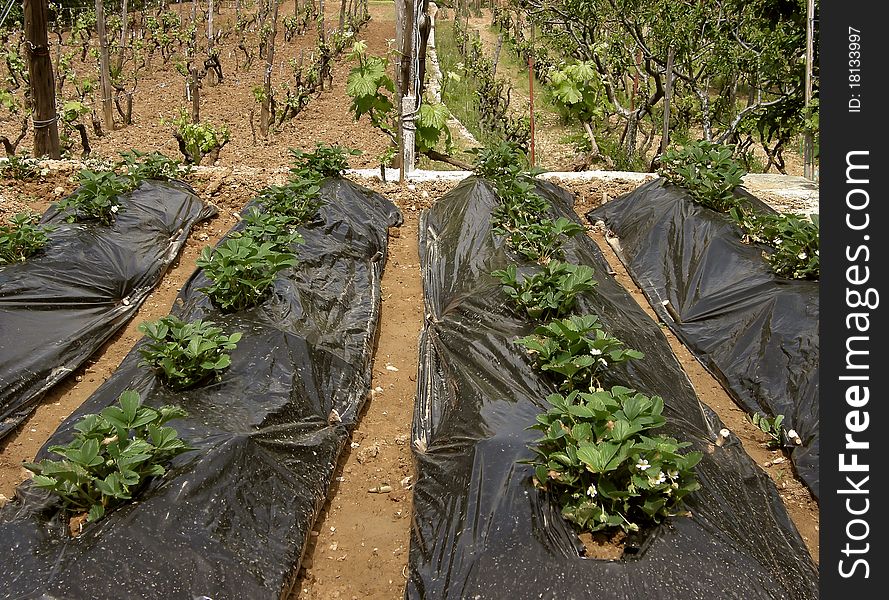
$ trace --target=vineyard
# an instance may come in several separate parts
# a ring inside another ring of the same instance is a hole
[[[0,598],[469,598],[534,597],[806,599],[818,596],[818,285],[818,105],[817,38],[805,0],[707,0],[695,3],[551,0],[194,0],[0,0],[0,439]]]

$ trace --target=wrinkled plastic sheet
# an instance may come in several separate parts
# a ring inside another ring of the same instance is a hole
[[[582,557],[578,535],[546,494],[532,487],[533,468],[518,461],[534,457],[528,446],[540,435],[528,430],[557,386],[534,369],[514,338],[532,333],[533,324],[512,314],[498,281],[488,274],[516,261],[504,251],[503,240],[491,236],[490,215],[498,200],[487,183],[470,177],[421,215],[421,257],[427,318],[421,338],[420,371],[413,435],[417,474],[406,598],[492,598],[701,599],[817,599],[817,571],[774,486],[733,437],[720,448],[712,444],[723,425],[715,414],[699,401],[661,331],[613,278],[598,248],[587,236],[579,235],[567,244],[567,261],[593,266],[599,286],[579,299],[577,313],[598,313],[606,330],[646,356],[615,369],[606,385],[626,384],[645,393],[663,396],[668,425],[657,431],[689,442],[705,456],[695,471],[702,487],[689,498],[690,517],[674,517],[631,543],[622,560],[601,560]],[[540,188],[553,205],[553,214],[579,221],[565,192],[542,182]]]
[[[16,500],[0,511],[0,598],[117,598],[248,600],[285,597],[296,576],[312,525],[323,506],[336,465],[369,391],[381,303],[380,280],[386,257],[387,228],[401,222],[399,209],[381,196],[342,179],[332,179],[321,187],[325,203],[315,221],[299,229],[306,241],[299,249],[299,265],[280,273],[270,297],[259,307],[228,315],[216,310],[199,288],[210,283],[198,270],[182,290],[173,313],[187,320],[212,319],[226,331],[244,333],[221,380],[194,390],[175,393],[166,390],[146,367],[139,367],[138,343],[111,378],[50,439],[37,458],[47,457],[46,446],[69,440],[75,418],[113,404],[124,389],[138,389],[147,405],[179,404],[190,414],[171,423],[195,450],[176,457],[166,477],[154,481],[136,501],[116,509],[72,539],[53,504],[26,482],[17,489]]]
[[[773,274],[762,255],[763,246],[743,244],[739,230],[728,217],[694,203],[681,188],[653,181],[588,213],[589,221],[603,220],[619,239],[619,257],[660,317],[748,413],[761,412],[769,416],[785,415],[784,428],[798,432],[803,444],[792,447],[790,457],[798,475],[817,497],[819,489],[819,282],[784,279]],[[772,211],[749,196],[742,199],[760,210]],[[674,312],[669,313],[662,302],[668,301]]]
[[[192,189],[184,183],[148,181],[132,192],[119,196],[120,208],[112,225],[106,227],[96,223],[68,224],[53,206],[42,217],[41,222],[58,228],[48,236],[51,241],[43,251],[24,262],[0,267],[0,439],[14,431],[31,413],[47,390],[80,366],[132,317],[160,280],[183,246],[194,224],[215,214],[215,208],[204,205]]]

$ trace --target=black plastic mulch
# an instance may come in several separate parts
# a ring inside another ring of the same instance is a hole
[[[421,215],[421,257],[427,318],[421,341],[419,395],[413,426],[417,478],[414,497],[407,598],[498,598],[705,599],[817,599],[818,573],[773,484],[733,437],[722,448],[712,445],[722,425],[715,413],[700,403],[661,331],[613,278],[597,246],[586,236],[578,236],[567,244],[567,260],[594,267],[599,286],[581,298],[575,312],[599,314],[606,330],[646,356],[614,371],[612,384],[624,384],[664,398],[668,425],[658,431],[692,443],[705,456],[695,471],[702,487],[689,498],[691,516],[672,518],[630,546],[623,559],[611,561],[583,558],[578,536],[546,494],[533,488],[531,467],[517,462],[534,456],[528,446],[539,433],[527,430],[557,387],[538,373],[514,339],[532,332],[533,324],[511,313],[509,301],[489,272],[515,262],[491,232],[490,216],[498,200],[488,183],[471,177]],[[542,182],[539,187],[552,204],[554,214],[578,221],[566,192]]]
[[[819,490],[819,281],[788,280],[774,275],[762,255],[763,247],[742,243],[739,230],[727,216],[695,204],[682,189],[657,180],[589,212],[587,217],[592,223],[602,219],[620,240],[619,257],[661,318],[749,414],[758,411],[769,416],[785,415],[784,428],[798,432],[803,444],[789,448],[796,472],[817,498]],[[664,300],[674,308],[672,314],[665,309]]]
[[[120,507],[73,539],[67,535],[65,522],[51,502],[24,483],[17,491],[17,500],[0,511],[0,591],[1,597],[94,598],[175,598],[252,599],[285,597],[294,582],[312,525],[324,504],[335,466],[370,389],[372,360],[379,320],[380,280],[386,257],[387,229],[402,222],[399,209],[381,196],[342,179],[328,179],[321,188],[324,205],[315,221],[300,229],[307,243],[299,248],[300,264],[279,274],[270,297],[260,307],[232,314],[221,314],[198,289],[209,282],[198,270],[181,292],[173,313],[185,319],[211,319],[228,332],[241,331],[245,335],[232,354],[232,365],[218,382],[190,391],[172,394],[145,368],[139,366],[138,343],[111,378],[58,430],[39,454],[44,458],[47,446],[69,439],[74,418],[114,403],[125,388],[137,389],[147,405],[180,404],[190,415],[171,423],[195,450],[179,456],[167,476],[152,483],[136,502]]]
[[[215,214],[217,209],[204,205],[192,189],[184,183],[148,181],[131,193],[119,196],[120,208],[112,225],[66,223],[53,206],[45,213],[40,222],[57,227],[44,250],[23,263],[0,266],[0,439],[14,431],[33,411],[45,392],[81,365],[108,339],[131,318],[160,280],[183,246],[194,224]]]

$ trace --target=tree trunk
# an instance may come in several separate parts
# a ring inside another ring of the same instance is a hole
[[[583,126],[587,135],[591,148],[590,153],[593,158],[598,157],[600,153],[600,150],[589,122],[583,122]]]
[[[633,160],[636,154],[636,138],[638,127],[639,111],[632,111],[629,116],[626,133],[625,146],[628,160]]]
[[[712,137],[712,129],[710,109],[709,90],[709,80],[705,82],[703,89],[697,88],[695,91],[701,104],[701,110],[702,114],[701,118],[704,140],[711,141]]]
[[[664,99],[664,115],[662,133],[662,137],[659,151],[662,153],[666,151],[669,143],[670,119],[670,107],[673,89],[672,82],[674,54],[674,50],[671,46],[668,51],[666,70],[666,75]]]
[[[120,49],[117,61],[116,68],[118,72],[122,71],[127,45],[126,41],[127,37],[128,5],[128,0],[122,0],[122,16]]]
[[[190,57],[188,70],[189,74],[188,83],[192,106],[191,115],[192,119],[192,123],[200,123],[200,78],[196,62],[196,36],[197,12],[196,1],[193,0],[191,17],[192,21],[192,31],[189,51]]]
[[[97,31],[100,47],[100,92],[102,96],[103,126],[109,131],[113,130],[113,116],[112,89],[110,81],[109,64],[109,53],[107,39],[103,0],[95,0],[96,9]]]
[[[272,89],[271,82],[274,57],[275,41],[277,30],[278,6],[277,0],[269,0],[273,5],[271,19],[271,32],[269,36],[267,51],[267,59],[264,80],[264,96],[261,104],[260,121],[260,130],[263,137],[268,137],[270,123],[273,117],[271,113],[270,108],[272,97]]]

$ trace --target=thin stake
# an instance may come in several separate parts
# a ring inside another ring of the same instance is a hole
[[[529,67],[529,88],[530,92],[529,97],[530,119],[530,166],[535,166],[535,126],[534,103],[534,25],[532,21],[530,32],[530,50],[528,62]]]

